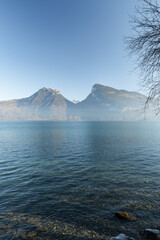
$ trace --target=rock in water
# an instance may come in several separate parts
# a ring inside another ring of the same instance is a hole
[[[134,238],[126,236],[125,234],[120,234],[116,237],[111,237],[110,240],[136,240]]]
[[[141,239],[144,240],[160,240],[160,231],[155,229],[147,229],[141,232],[140,233]]]
[[[131,221],[135,221],[136,219],[136,217],[131,215],[132,214],[130,214],[126,212],[116,212],[115,215],[118,219],[128,220]]]

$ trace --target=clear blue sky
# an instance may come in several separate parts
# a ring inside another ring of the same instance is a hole
[[[123,36],[128,35],[130,31],[129,14],[133,13],[134,6],[140,1],[137,0],[0,0],[0,100],[26,97],[32,94],[40,88],[44,87],[57,88],[66,97],[71,100],[75,99],[81,100],[85,98],[91,90],[93,84],[98,83],[114,87],[120,89],[135,90],[139,90],[138,81],[138,74],[132,71],[134,67],[128,57],[125,51],[125,46],[123,42]]]

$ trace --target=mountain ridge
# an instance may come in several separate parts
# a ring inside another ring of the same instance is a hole
[[[73,102],[69,100],[62,95],[58,89],[55,89],[43,87],[36,92],[30,96],[25,98],[0,101],[0,120],[92,120],[138,120],[139,118],[136,112],[142,108],[146,98],[143,94],[136,92],[124,90],[119,90],[111,87],[98,84],[94,84],[90,93],[85,99],[80,102]]]

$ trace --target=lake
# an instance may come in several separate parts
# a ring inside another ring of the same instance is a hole
[[[137,237],[139,231],[148,228],[160,228],[160,123],[156,122],[56,122],[49,121],[18,122],[9,122],[5,121],[0,123],[0,239],[4,240],[15,239],[33,239],[37,240],[66,239],[86,240],[93,239],[107,239],[111,236],[121,233],[125,233],[133,237]],[[114,216],[116,211],[126,211],[136,216],[137,220],[133,222],[118,219]]]

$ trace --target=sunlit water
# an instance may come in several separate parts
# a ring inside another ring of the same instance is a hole
[[[0,239],[6,240],[13,239],[51,239],[81,239],[85,240],[90,239],[106,239],[119,233],[125,233],[136,238],[139,231],[148,228],[160,228],[160,123],[137,122],[49,122],[0,122]],[[117,219],[114,215],[116,211],[126,211],[136,216],[137,220],[133,222]]]

